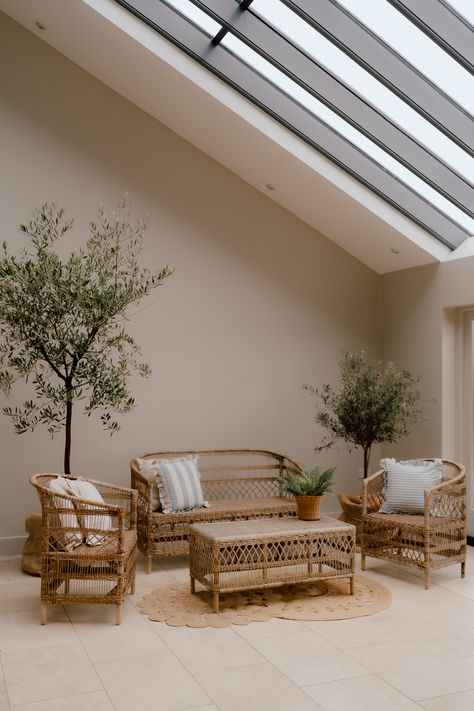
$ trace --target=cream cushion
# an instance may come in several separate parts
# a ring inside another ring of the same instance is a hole
[[[424,512],[424,491],[438,485],[441,481],[443,468],[441,458],[433,461],[416,461],[398,462],[394,459],[381,459],[380,465],[385,471],[384,492],[385,502],[379,510],[380,513],[399,513],[419,514]]]
[[[70,480],[59,476],[50,480],[49,485],[50,490],[59,496],[54,497],[54,502],[57,507],[61,509],[71,509],[71,513],[57,513],[62,527],[76,529],[76,531],[63,531],[61,535],[56,537],[58,541],[66,550],[71,551],[83,542],[83,535],[75,511],[73,503],[70,499],[64,498],[64,495],[73,496],[74,494],[70,486]]]
[[[151,503],[152,511],[159,511],[161,507],[160,497],[155,478],[159,468],[158,461],[160,461],[156,459],[136,458],[140,473],[153,481],[152,492],[151,494],[152,498]]]
[[[104,504],[104,500],[97,488],[90,482],[80,478],[74,480],[70,480],[70,485],[75,497],[100,504]],[[112,528],[112,521],[109,514],[103,512],[104,508],[91,506],[81,506],[92,511],[102,511],[102,513],[91,514],[83,517],[83,525],[84,529],[97,529],[109,532]],[[108,536],[93,532],[87,532],[85,540],[86,544],[91,546],[100,545],[105,542]]]
[[[189,510],[202,507],[208,507],[209,503],[204,498],[197,464],[199,456],[189,455],[173,459],[157,459],[158,470],[156,476],[156,480],[160,497],[163,513],[170,513]]]

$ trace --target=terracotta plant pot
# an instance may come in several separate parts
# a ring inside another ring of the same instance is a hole
[[[304,520],[320,520],[320,507],[323,496],[299,496],[295,495],[294,497],[297,505],[299,519]]]

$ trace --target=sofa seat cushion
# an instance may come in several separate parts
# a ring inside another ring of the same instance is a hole
[[[406,514],[391,514],[369,513],[363,519],[369,523],[380,524],[385,528],[401,526],[405,528],[410,528],[422,531],[425,531],[425,519],[424,515]],[[432,516],[430,519],[430,530],[440,529],[447,525],[452,525],[452,518]]]
[[[281,497],[256,497],[247,499],[228,499],[211,501],[208,509],[197,509],[169,514],[158,512],[153,512],[153,522],[164,524],[168,521],[176,522],[225,520],[231,517],[244,517],[248,515],[253,518],[258,515],[269,516],[280,513],[290,515],[297,511],[294,500]]]
[[[84,543],[74,549],[73,553],[68,555],[71,560],[75,560],[76,558],[86,564],[92,563],[96,560],[103,560],[118,554],[118,536],[115,535],[106,537],[105,541],[100,545],[91,546]],[[137,543],[137,534],[136,530],[125,530],[123,536],[123,553],[126,559],[130,555]]]

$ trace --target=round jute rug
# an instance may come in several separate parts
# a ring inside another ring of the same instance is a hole
[[[293,620],[340,620],[371,615],[388,607],[391,601],[391,593],[383,585],[366,577],[355,576],[355,595],[349,595],[349,581],[345,579],[326,580],[313,583],[285,586],[271,589],[224,593],[220,594],[220,612],[215,615],[212,611],[212,593],[202,589],[191,595],[188,583],[177,582],[149,593],[137,604],[140,611],[153,621],[161,621],[171,626],[208,627],[226,627],[233,624],[246,625],[252,622],[265,621],[275,617]]]

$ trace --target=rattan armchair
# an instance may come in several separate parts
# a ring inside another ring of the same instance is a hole
[[[47,624],[47,604],[91,603],[116,605],[115,623],[120,625],[122,605],[127,592],[134,592],[137,551],[137,534],[136,530],[137,510],[137,495],[135,491],[88,479],[99,491],[105,502],[100,504],[67,495],[58,495],[49,488],[50,481],[59,475],[46,473],[33,475],[29,481],[37,489],[42,509],[41,617],[41,624]],[[64,477],[71,480],[76,477]]]
[[[443,460],[443,476],[440,484],[424,492],[424,514],[389,514],[377,512],[384,500],[383,488],[384,482],[384,470],[379,471],[363,481],[362,508],[361,569],[365,570],[366,555],[405,566],[423,570],[425,589],[429,589],[431,572],[451,564],[461,563],[461,578],[465,573],[466,545],[466,473],[463,465],[447,460]],[[422,461],[433,461],[428,458]]]

